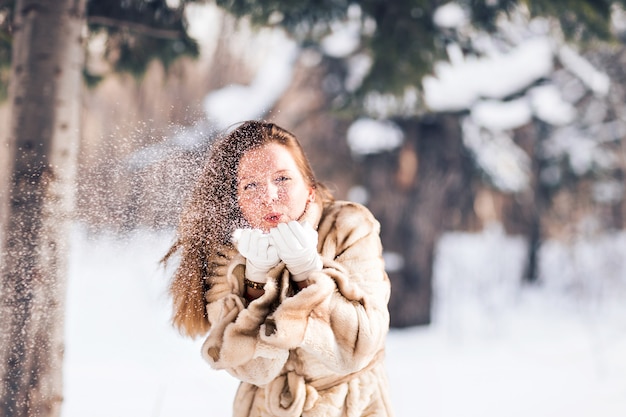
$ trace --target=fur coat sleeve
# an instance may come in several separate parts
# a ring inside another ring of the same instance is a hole
[[[202,347],[202,355],[214,369],[224,369],[240,380],[256,385],[263,385],[275,378],[281,370],[289,355],[288,350],[266,344],[259,337],[259,330],[273,306],[277,303],[278,293],[276,286],[276,277],[281,273],[278,267],[269,272],[272,277],[266,286],[265,295],[247,304],[243,296],[244,289],[243,282],[245,259],[233,248],[229,247],[220,252],[209,266],[210,273],[207,278],[209,289],[205,295],[207,303],[207,316],[211,327],[210,332]]]
[[[319,242],[318,249],[323,259],[324,269],[309,276],[310,285],[291,297],[284,299],[265,321],[261,329],[261,340],[278,348],[291,349],[300,348],[323,363],[335,374],[345,374],[355,372],[367,365],[383,347],[389,326],[389,315],[387,306],[390,294],[390,283],[385,272],[379,235],[380,225],[366,208],[358,204],[346,202],[337,202],[325,208],[318,227]]]

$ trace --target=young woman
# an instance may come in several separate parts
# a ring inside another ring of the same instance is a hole
[[[355,203],[335,201],[323,186],[317,182],[304,152],[293,134],[271,123],[248,120],[214,143],[207,163],[181,219],[176,241],[164,259],[178,252],[180,261],[170,288],[174,307],[173,323],[187,336],[207,336],[202,348],[202,355],[214,369],[224,369],[241,381],[234,403],[234,417],[327,417],[392,416],[388,395],[388,385],[383,363],[385,340],[389,326],[388,302],[391,286],[384,269],[378,223],[366,208]]]

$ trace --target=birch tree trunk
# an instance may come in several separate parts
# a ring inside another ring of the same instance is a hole
[[[0,264],[0,415],[7,417],[59,416],[62,399],[62,377],[64,317],[69,230],[74,202],[74,182],[79,136],[80,100],[84,54],[83,39],[85,20],[85,0],[17,0],[15,11],[15,26],[9,99],[11,104],[9,151],[12,156],[9,169],[8,200],[2,220],[2,258]]]

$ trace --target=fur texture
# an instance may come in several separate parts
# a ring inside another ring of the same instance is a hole
[[[309,276],[309,286],[297,292],[283,263],[269,272],[264,295],[248,304],[242,297],[245,260],[233,247],[225,247],[218,259],[212,260],[208,279],[209,289],[205,295],[211,330],[202,347],[202,355],[214,369],[224,369],[242,381],[234,403],[234,417],[325,417],[392,416],[388,398],[388,386],[383,364],[385,339],[389,326],[388,302],[391,286],[384,270],[378,223],[366,208],[355,203],[335,202],[307,213],[307,220],[317,226],[319,236],[318,249],[324,261],[324,269]]]

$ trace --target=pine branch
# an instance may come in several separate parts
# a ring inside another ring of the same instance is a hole
[[[139,34],[157,38],[170,39],[174,40],[183,38],[183,34],[180,30],[158,29],[145,25],[133,22],[120,20],[106,17],[104,16],[88,16],[88,24],[95,24],[122,29],[126,29]]]

